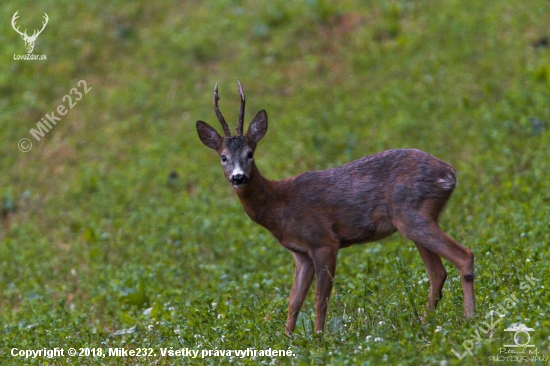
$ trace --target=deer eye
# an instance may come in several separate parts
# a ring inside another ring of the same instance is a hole
[[[251,150],[249,153],[248,151],[247,158],[249,159],[253,159],[253,153]]]
[[[221,156],[221,161],[222,163],[226,163],[227,161],[227,157],[224,155]]]

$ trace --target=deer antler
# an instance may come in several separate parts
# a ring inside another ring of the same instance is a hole
[[[213,103],[215,112],[221,124],[225,134],[225,137],[231,137],[230,129],[229,129],[228,125],[225,120],[218,107],[218,100],[220,99],[218,95],[218,84],[216,83],[215,85]]]
[[[19,27],[16,27],[16,20],[19,16],[18,15],[18,11],[16,11],[12,18],[11,24],[14,30],[23,37],[26,38],[28,38],[28,36],[26,33],[26,29],[25,32],[23,33],[19,31]]]
[[[239,117],[238,123],[237,132],[238,135],[242,135],[243,133],[244,115],[245,109],[245,96],[240,82],[238,79],[238,87],[241,98],[241,103]]]
[[[40,31],[34,30],[33,35],[29,38],[34,38],[38,37],[38,36],[45,28],[47,24],[49,19],[47,13],[46,15],[46,12],[44,16],[45,22],[42,23],[43,25],[42,29]]]

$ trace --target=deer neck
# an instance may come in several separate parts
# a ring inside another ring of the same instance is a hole
[[[279,194],[276,186],[273,181],[264,178],[255,166],[247,184],[242,187],[233,187],[238,196],[245,211],[250,218],[257,223],[271,230],[275,222],[275,210]]]

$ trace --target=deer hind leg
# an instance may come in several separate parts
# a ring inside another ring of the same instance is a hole
[[[286,333],[290,335],[293,333],[297,320],[299,312],[304,302],[312,282],[315,270],[313,262],[307,253],[293,252],[296,264],[294,281],[292,287],[289,300],[288,311],[286,326]]]
[[[436,253],[432,252],[421,245],[415,242],[415,244],[425,264],[427,270],[430,283],[430,289],[428,302],[426,306],[427,310],[433,310],[436,308],[438,300],[442,299],[442,289],[447,277],[447,273],[443,265],[440,257]]]
[[[450,261],[460,271],[464,298],[464,314],[468,317],[473,317],[475,307],[474,290],[474,256],[471,250],[460,244],[442,231],[433,216],[425,215],[416,210],[407,210],[400,213],[399,217],[394,220],[394,224],[403,235],[412,240],[420,247],[422,247]]]

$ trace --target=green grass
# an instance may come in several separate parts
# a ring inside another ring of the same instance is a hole
[[[481,365],[512,340],[505,328],[519,322],[535,329],[531,341],[542,355],[550,354],[549,278],[550,240],[550,49],[533,45],[549,33],[550,5],[546,0],[481,2],[474,0],[410,1],[271,1],[267,3],[245,1],[165,2],[3,1],[0,13],[0,173],[0,358],[3,364],[122,364],[235,363],[322,364]],[[287,301],[293,274],[293,258],[269,233],[249,220],[222,174],[216,155],[200,143],[194,127],[198,118],[218,126],[211,105],[213,85],[219,83],[222,111],[234,130],[238,113],[237,79],[241,80],[247,95],[247,122],[261,108],[270,115],[270,129],[256,151],[257,163],[264,176],[276,180],[308,170],[329,168],[387,148],[410,147],[420,148],[454,165],[460,182],[441,219],[443,229],[475,252],[477,317],[464,320],[459,272],[445,261],[449,275],[439,307],[423,327],[417,316],[423,313],[429,287],[424,265],[413,244],[397,234],[381,242],[355,246],[341,251],[324,337],[313,334],[314,300],[312,288],[293,338],[283,335]],[[69,358],[26,360],[9,355],[12,349],[103,347],[154,348],[157,358]],[[160,356],[160,347],[179,349],[291,349],[295,357],[185,359]],[[452,351],[463,353],[489,312],[519,290],[526,274],[541,280],[514,305],[490,334],[485,334],[461,361]],[[80,79],[92,88],[39,143],[28,133],[46,113],[53,112]],[[34,54],[47,54],[48,61],[13,61],[13,54],[25,54],[23,42],[8,23],[17,9],[21,29],[39,26],[45,11],[51,20],[36,42]],[[16,145],[21,138],[32,139],[33,150],[23,154]],[[168,179],[173,170],[179,178]]]

